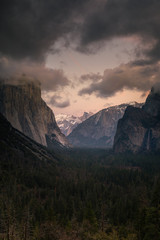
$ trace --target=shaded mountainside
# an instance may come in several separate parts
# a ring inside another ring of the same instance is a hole
[[[12,126],[20,131],[37,142],[45,146],[52,148],[59,146],[60,147],[68,147],[69,145],[67,140],[60,130],[56,123],[54,115],[52,111],[46,104],[41,97],[41,93],[40,84],[37,82],[22,78],[15,84],[7,82],[1,81],[0,84],[0,111],[7,119],[12,125]]]
[[[144,111],[151,115],[151,116],[156,117],[160,117],[160,90],[156,90],[154,86],[151,90],[151,91],[146,100],[144,107],[143,106]]]
[[[94,114],[90,112],[88,113],[89,112],[84,112],[84,114],[82,116],[78,117],[73,115],[59,114],[54,117],[56,117],[56,121],[62,133],[66,135],[67,136],[81,123],[91,116],[92,115]]]
[[[113,146],[113,142],[116,130],[118,120],[122,117],[126,108],[129,104],[121,104],[121,105],[110,107],[102,110],[92,116],[77,126],[68,137],[69,142],[74,146],[79,147],[95,147],[106,148],[106,147],[110,148]],[[135,106],[140,107],[143,105],[135,102],[133,103],[129,103]]]
[[[117,130],[114,141],[114,151],[118,153],[129,151],[133,152],[148,151],[156,151],[160,150],[160,93],[157,93],[153,87],[149,95],[146,100],[145,104],[142,109],[138,109],[134,107],[128,107],[126,110],[124,115],[122,119],[120,119],[117,126]]]
[[[1,113],[0,116],[0,154],[1,160],[7,158],[7,159],[12,158],[27,159],[32,161],[36,159],[39,160],[49,160],[56,161],[56,159],[49,153],[45,147],[37,143],[16,129],[12,127],[12,126],[5,118]]]

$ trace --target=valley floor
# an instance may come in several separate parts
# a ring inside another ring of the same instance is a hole
[[[156,240],[160,239],[160,154],[140,155],[113,155],[111,151],[94,149],[75,149],[71,151],[52,153],[57,161],[48,160],[42,161],[14,153],[1,150],[0,173],[0,239],[15,240],[103,240]]]

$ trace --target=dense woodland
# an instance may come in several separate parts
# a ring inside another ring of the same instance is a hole
[[[80,149],[63,152],[59,152],[53,153],[55,157],[56,161],[41,161],[25,156],[19,156],[15,153],[3,149],[3,154],[1,154],[0,169],[0,240],[88,240],[156,240],[160,239],[160,154],[140,155],[115,155],[111,152],[104,150],[84,150]]]

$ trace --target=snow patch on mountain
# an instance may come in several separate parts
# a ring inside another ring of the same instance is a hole
[[[61,130],[61,132],[67,136],[72,132],[74,128],[75,128],[81,123],[94,114],[90,112],[84,112],[84,114],[83,115],[79,117],[72,115],[63,114],[59,114],[55,116],[56,120],[56,121],[58,125]]]

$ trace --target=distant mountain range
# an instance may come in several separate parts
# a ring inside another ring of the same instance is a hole
[[[90,112],[83,112],[85,113],[81,116],[80,117],[72,115],[63,114],[59,114],[55,116],[56,120],[57,123],[62,133],[66,135],[67,136],[81,123],[94,114]]]
[[[86,120],[84,121],[75,128],[67,137],[69,141],[73,146],[78,147],[93,148],[91,147],[102,148],[111,148],[113,145],[114,137],[116,132],[117,124],[118,120],[122,117],[127,107],[130,105],[138,107],[142,107],[142,103],[133,102],[131,103],[118,105],[104,109],[93,115]]]
[[[156,87],[153,87],[144,105],[141,109],[131,106],[127,108],[124,115],[122,119],[119,120],[115,137],[114,142],[114,150],[116,153],[131,152],[137,153],[138,152],[151,151],[155,152],[160,150],[160,90],[157,90]]]
[[[13,127],[17,129],[23,133],[27,136],[39,143],[50,148],[60,147],[61,148],[70,146],[65,136],[61,132],[57,124],[55,119],[54,114],[50,108],[46,104],[41,97],[41,89],[39,83],[22,77],[15,84],[13,80],[11,81],[0,81],[0,111],[12,125]]]

